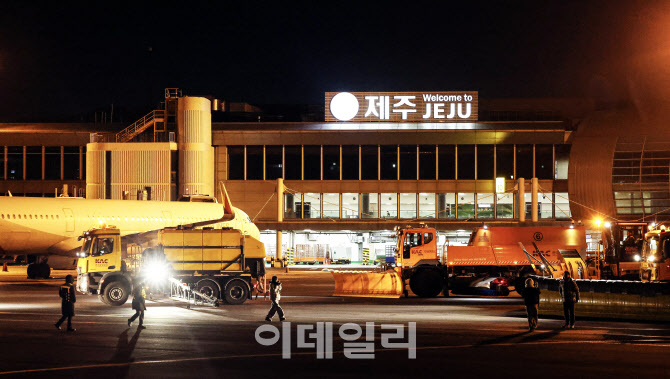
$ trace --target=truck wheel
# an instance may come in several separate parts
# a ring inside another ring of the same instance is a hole
[[[43,278],[46,279],[50,278],[51,270],[50,266],[46,263],[42,263],[38,265],[38,276]]]
[[[124,304],[127,300],[129,296],[129,290],[125,284],[119,281],[113,281],[105,287],[103,295],[109,305],[120,306]]]
[[[498,296],[508,296],[510,293],[510,291],[508,287],[506,286],[499,286],[496,288],[496,292]]]
[[[205,295],[213,297],[219,299],[220,297],[220,293],[219,286],[214,281],[210,280],[203,280],[198,282],[196,288],[197,291]]]
[[[241,304],[245,302],[249,294],[249,290],[246,282],[238,279],[234,279],[229,282],[226,286],[224,292],[224,298],[227,303],[232,305],[236,305]]]
[[[443,290],[443,281],[441,275],[434,270],[424,269],[416,272],[411,276],[409,284],[411,289],[417,296],[427,298],[435,297]]]
[[[37,269],[36,264],[32,263],[34,264],[29,264],[27,268],[27,275],[29,279],[35,279],[37,275]]]

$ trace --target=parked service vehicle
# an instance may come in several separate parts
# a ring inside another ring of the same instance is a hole
[[[650,228],[650,231],[645,234],[645,238],[641,256],[639,257],[640,263],[640,280],[648,282],[665,281],[670,281],[670,230],[666,230],[665,226],[661,226],[657,228]]]
[[[146,283],[165,284],[169,280],[175,280],[184,284],[209,297],[224,300],[230,304],[241,304],[251,297],[252,279],[265,278],[265,249],[263,243],[234,229],[188,229],[168,228],[157,231],[157,245],[136,254],[128,254],[126,245],[122,245],[119,229],[110,226],[88,230],[80,237],[84,241],[77,268],[77,290],[86,294],[97,294],[102,301],[110,305],[119,306],[126,302],[135,282],[142,278]]]
[[[434,297],[442,293],[447,297],[450,289],[452,293],[503,296],[509,295],[509,286],[514,285],[520,292],[524,278],[531,274],[560,276],[568,269],[575,278],[585,278],[589,275],[584,259],[586,248],[585,228],[581,226],[556,226],[481,227],[474,230],[467,246],[444,246],[442,258],[437,253],[437,230],[425,226],[417,227],[396,228],[396,242],[395,256],[384,264],[380,272],[363,272],[331,271],[335,280],[335,296],[375,296],[390,297],[408,294],[407,285],[415,295],[422,297]]]

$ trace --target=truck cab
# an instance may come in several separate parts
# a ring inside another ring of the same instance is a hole
[[[127,268],[122,256],[123,251],[121,243],[120,232],[118,228],[105,226],[87,231],[78,239],[83,240],[82,249],[78,254],[79,258],[77,266],[77,291],[86,294],[98,294],[103,302],[113,305],[120,305],[126,302],[132,288],[132,279],[127,272]]]
[[[663,228],[651,231],[645,234],[645,239],[640,260],[640,279],[643,281],[666,281],[670,280],[670,230],[666,230],[663,226]]]

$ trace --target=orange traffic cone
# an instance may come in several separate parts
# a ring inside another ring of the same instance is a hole
[[[8,272],[8,269],[7,264],[8,263],[4,262],[3,267],[3,272]]]

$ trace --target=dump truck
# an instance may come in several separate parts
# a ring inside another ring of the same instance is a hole
[[[602,248],[603,258],[601,279],[607,279],[636,280],[640,279],[640,259],[648,227],[648,223],[630,222],[607,222],[602,230]]]
[[[553,226],[481,227],[474,230],[467,246],[443,246],[443,256],[438,255],[436,230],[423,225],[417,228],[396,228],[396,241],[395,256],[383,263],[379,272],[331,271],[335,281],[335,296],[345,296],[398,297],[409,293],[407,285],[415,295],[422,297],[448,296],[450,290],[455,293],[502,296],[508,296],[510,284],[519,289],[525,277],[531,274],[559,276],[567,269],[578,279],[590,276],[584,260],[586,249],[585,229],[581,226]]]
[[[208,298],[223,300],[230,304],[241,304],[250,299],[253,286],[252,279],[261,280],[265,274],[265,249],[263,243],[234,229],[191,229],[169,228],[156,231],[156,245],[134,254],[128,252],[127,245],[121,243],[120,230],[112,226],[88,230],[80,238],[84,240],[77,267],[77,291],[86,294],[97,294],[103,302],[110,305],[119,306],[125,303],[134,286],[141,281],[162,286],[169,280],[177,282],[185,288],[190,288]]]

